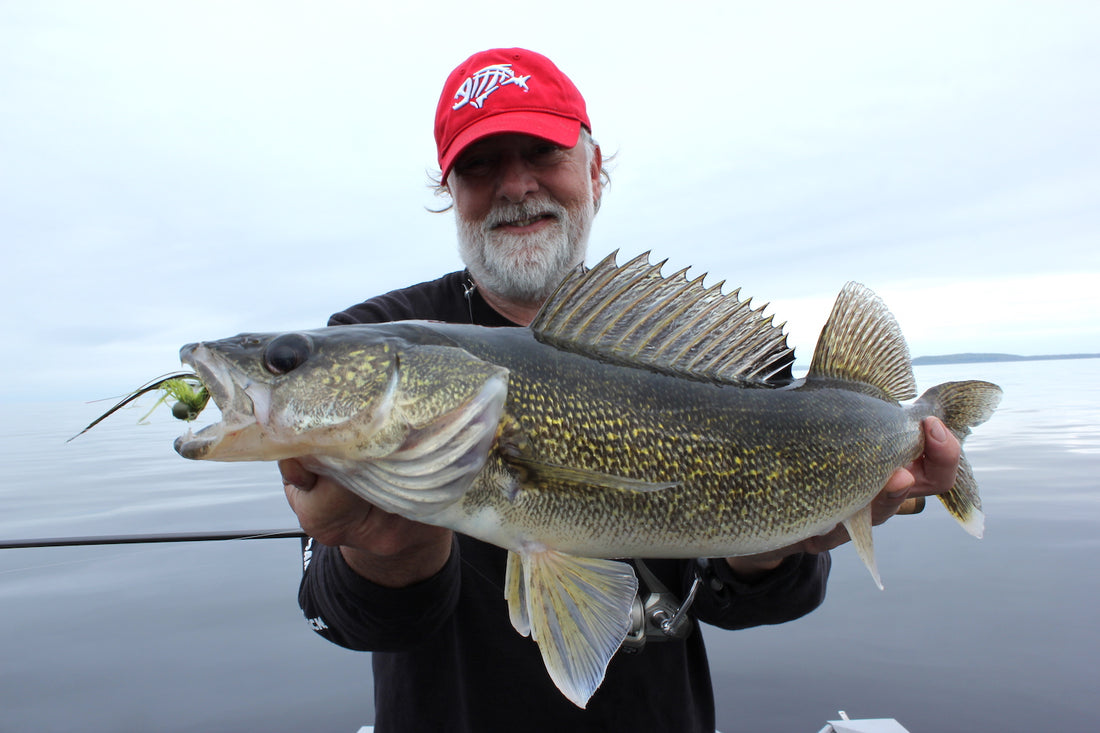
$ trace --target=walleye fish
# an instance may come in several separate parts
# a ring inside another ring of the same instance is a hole
[[[414,520],[451,528],[508,549],[505,596],[514,628],[536,641],[550,677],[568,699],[583,708],[603,679],[607,664],[627,635],[637,583],[632,567],[614,557],[720,557],[768,552],[845,524],[859,553],[881,588],[873,557],[870,502],[894,471],[917,458],[924,448],[920,420],[934,414],[961,440],[994,412],[1002,390],[986,381],[952,382],[933,387],[909,407],[898,403],[917,397],[908,351],[896,321],[875,294],[853,282],[842,290],[820,337],[806,379],[779,385],[767,381],[794,361],[781,327],[747,302],[679,272],[667,277],[644,254],[619,267],[613,254],[596,267],[569,275],[529,328],[491,328],[420,321],[338,327],[290,333],[249,334],[182,347],[180,360],[193,368],[223,414],[221,422],[177,438],[175,449],[186,458],[222,461],[300,459],[310,470],[329,476],[375,505]],[[942,498],[950,513],[978,537],[984,522],[973,473],[963,457],[953,490]]]

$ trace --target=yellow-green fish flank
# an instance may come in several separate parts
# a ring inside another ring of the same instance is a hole
[[[223,422],[177,439],[176,449],[187,458],[216,460],[274,460],[294,457],[387,511],[475,536],[509,550],[506,597],[514,627],[537,640],[549,674],[565,695],[583,708],[628,630],[636,580],[624,557],[716,557],[758,553],[783,547],[844,523],[876,582],[869,504],[893,472],[922,454],[921,420],[937,415],[960,440],[993,413],[1001,394],[997,386],[979,380],[936,385],[907,407],[916,394],[907,348],[896,322],[876,295],[854,283],[841,292],[817,345],[805,380],[776,379],[794,359],[782,332],[762,310],[680,273],[666,277],[643,256],[620,266],[612,258],[566,279],[527,330],[408,321],[278,334],[251,334],[185,346],[181,353],[222,411]],[[983,518],[972,470],[963,456],[956,483],[943,502],[969,532],[981,536]]]

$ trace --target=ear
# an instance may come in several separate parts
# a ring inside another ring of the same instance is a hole
[[[601,176],[602,166],[602,153],[599,145],[595,145],[590,167],[590,178],[592,183],[592,187],[595,206],[598,211],[600,202],[602,194],[603,184]]]

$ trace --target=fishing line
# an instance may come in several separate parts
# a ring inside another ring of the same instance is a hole
[[[480,577],[488,584],[502,593],[506,590],[492,578],[465,558],[461,558],[461,564]],[[458,550],[457,546],[453,549]]]
[[[10,575],[19,573],[42,570],[73,565],[85,564],[93,562],[98,562],[102,560],[113,560],[128,556],[126,553],[117,553],[117,554],[100,557],[90,558],[86,557],[75,559],[35,565],[17,567],[4,570],[0,570],[0,576]]]

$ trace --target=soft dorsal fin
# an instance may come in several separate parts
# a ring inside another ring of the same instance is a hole
[[[722,282],[705,288],[702,283],[705,275],[689,280],[684,269],[666,277],[660,271],[664,261],[651,265],[647,252],[619,267],[614,252],[588,271],[579,269],[568,275],[530,324],[536,339],[561,349],[620,364],[643,367],[660,372],[719,382],[761,384],[793,362],[793,350],[787,346],[783,325],[773,325],[772,316],[763,316],[764,306],[753,310],[750,300],[738,300],[738,291],[728,294],[721,293]]]
[[[916,397],[916,386],[907,345],[900,328],[893,316],[879,297],[868,288],[856,282],[849,282],[841,291],[817,342],[807,379],[826,378],[871,385],[882,391],[893,400],[902,401]]]

